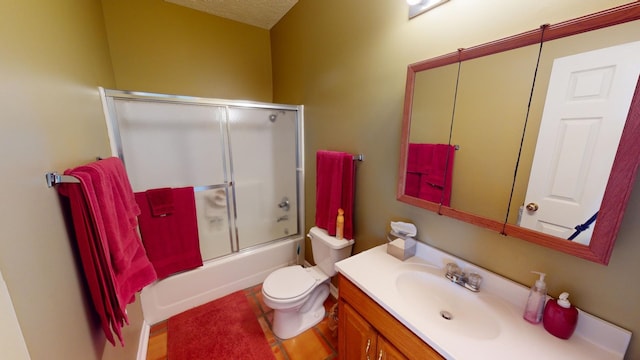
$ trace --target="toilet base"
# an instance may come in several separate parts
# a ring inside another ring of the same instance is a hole
[[[325,315],[324,301],[329,297],[329,287],[327,283],[323,283],[318,286],[310,296],[307,302],[299,309],[290,309],[274,310],[274,317],[272,329],[274,335],[281,339],[287,339],[292,338],[298,335],[321,322]]]

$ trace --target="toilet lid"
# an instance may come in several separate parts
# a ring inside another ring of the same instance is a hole
[[[263,284],[263,289],[266,294],[275,299],[285,299],[294,298],[302,295],[313,288],[316,282],[316,280],[306,271],[300,266],[289,266],[277,270],[270,274],[265,280]]]

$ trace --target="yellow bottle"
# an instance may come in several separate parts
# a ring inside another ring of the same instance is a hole
[[[336,238],[339,239],[343,239],[344,237],[343,233],[344,229],[344,210],[341,208],[339,208],[336,223]]]

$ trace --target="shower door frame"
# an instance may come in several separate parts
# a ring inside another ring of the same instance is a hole
[[[225,164],[224,171],[229,171],[229,177],[225,176],[225,183],[205,185],[194,184],[194,191],[199,191],[223,187],[231,192],[232,214],[229,214],[229,230],[231,246],[231,253],[210,259],[203,259],[203,261],[218,259],[223,257],[245,252],[282,240],[304,237],[305,227],[304,208],[305,210],[304,193],[304,105],[292,105],[239,100],[233,100],[153,93],[147,92],[106,89],[99,86],[108,133],[112,156],[119,157],[126,166],[118,121],[115,117],[116,113],[115,100],[119,99],[178,104],[186,104],[219,107],[224,107],[225,113],[224,125],[225,129],[223,142],[225,161],[232,162],[229,140],[229,108],[285,110],[296,112],[296,137],[295,141],[296,149],[296,169],[297,232],[275,239],[270,240],[247,248],[241,248],[237,225],[236,188],[233,182],[233,173],[232,166]],[[302,248],[297,251],[304,255],[304,241],[302,241]]]

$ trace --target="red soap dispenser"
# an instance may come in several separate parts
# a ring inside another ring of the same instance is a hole
[[[545,307],[543,318],[543,323],[544,327],[548,332],[557,337],[563,339],[568,339],[573,333],[576,327],[578,319],[578,311],[568,300],[569,293],[563,292],[556,301],[554,298],[548,301]]]

